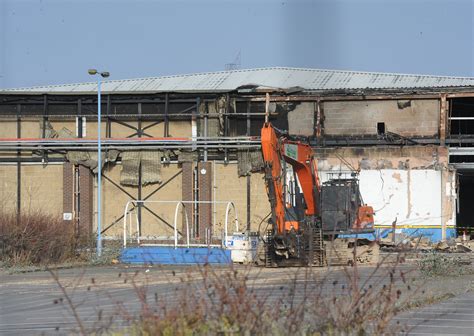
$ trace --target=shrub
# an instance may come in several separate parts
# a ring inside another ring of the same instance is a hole
[[[210,266],[201,267],[198,272],[187,273],[174,280],[176,296],[174,302],[169,302],[159,293],[151,293],[149,285],[138,280],[137,273],[129,281],[134,287],[142,309],[131,311],[122,306],[120,317],[128,327],[115,331],[119,334],[148,335],[257,335],[355,335],[390,334],[400,330],[391,325],[391,321],[409,295],[402,296],[402,291],[414,292],[406,282],[406,270],[401,270],[394,267],[378,267],[362,276],[356,267],[349,267],[332,272],[323,273],[311,268],[294,269],[294,274],[287,279],[276,279],[276,285],[263,282],[259,272],[252,271],[248,268],[218,268]],[[282,273],[275,270],[269,270],[276,275]]]
[[[63,221],[52,216],[39,212],[31,212],[18,216],[14,213],[8,213],[2,212],[0,215],[0,258],[6,266],[19,265],[46,264],[62,262],[75,256],[75,249],[74,228],[72,224]]]

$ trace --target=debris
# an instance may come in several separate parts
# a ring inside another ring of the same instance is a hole
[[[437,243],[435,247],[435,250],[442,251],[446,251],[450,249],[450,247],[446,242],[442,241],[438,243]]]
[[[246,176],[253,172],[257,172],[262,170],[264,166],[263,159],[262,155],[260,151],[252,151],[247,150],[243,151],[237,151],[238,171],[238,176]]]
[[[146,185],[156,183],[161,183],[161,163],[162,153],[159,151],[127,151],[122,153],[122,169],[120,177],[120,184],[128,186],[139,186],[139,178],[140,164],[142,169],[142,185]]]
[[[188,162],[192,162],[196,161],[198,157],[198,153],[197,152],[187,151],[180,151],[178,155],[178,161],[179,163]]]
[[[459,243],[456,245],[457,251],[457,252],[461,252],[468,253],[474,251],[471,248],[465,245]]]

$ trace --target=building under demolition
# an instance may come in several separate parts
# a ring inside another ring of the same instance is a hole
[[[376,210],[376,227],[384,231],[393,225],[407,233],[427,236],[434,240],[446,239],[474,226],[474,116],[474,78],[464,78],[286,68],[266,68],[127,80],[110,80],[103,83],[101,130],[103,135],[102,232],[107,239],[121,238],[124,232],[150,240],[166,240],[173,236],[175,224],[179,220],[178,233],[202,244],[221,239],[231,201],[235,208],[240,230],[264,231],[270,208],[263,178],[259,136],[267,107],[273,125],[294,135],[306,136],[317,153],[321,181],[358,172],[363,200]],[[6,90],[0,91],[0,163],[1,199],[3,210],[21,212],[41,211],[63,219],[75,227],[78,236],[87,236],[96,231],[97,155],[97,83],[83,83]],[[271,103],[266,106],[266,93]]]

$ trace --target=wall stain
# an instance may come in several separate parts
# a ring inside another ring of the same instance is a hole
[[[402,181],[400,173],[396,173],[396,172],[392,174],[392,177],[396,180],[397,180],[398,183],[402,183],[404,181]]]

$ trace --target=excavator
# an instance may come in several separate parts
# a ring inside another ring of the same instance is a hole
[[[267,120],[261,130],[261,141],[264,164],[266,188],[271,208],[270,229],[266,231],[265,245],[265,267],[292,266],[324,266],[330,264],[348,264],[352,259],[350,250],[360,242],[357,238],[339,238],[374,232],[374,211],[371,206],[363,204],[359,188],[359,181],[354,175],[349,178],[335,178],[321,184],[318,176],[317,159],[308,141],[301,137],[293,137],[279,130]],[[287,183],[287,175],[293,173],[293,183]]]

